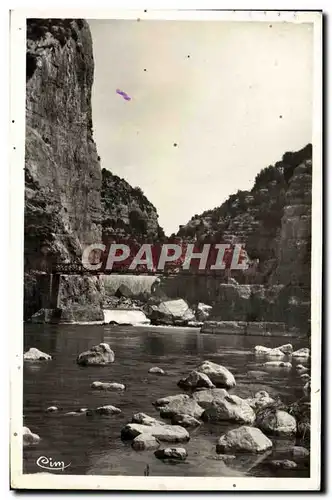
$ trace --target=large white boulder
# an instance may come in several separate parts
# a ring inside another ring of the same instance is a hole
[[[227,368],[223,366],[210,361],[205,361],[197,367],[197,371],[206,374],[212,382],[214,384],[218,387],[231,388],[237,384],[233,375]]]
[[[133,423],[129,423],[121,430],[121,435],[122,439],[134,439],[138,436],[142,434],[146,436],[149,435],[155,438],[160,441],[173,442],[179,442],[188,441],[190,437],[188,431],[184,428],[180,426],[176,425],[162,425],[158,424],[152,425],[146,425]]]
[[[23,357],[25,361],[38,361],[51,360],[52,356],[41,351],[36,348],[30,348],[29,350],[25,352]]]
[[[253,453],[262,452],[272,448],[272,441],[262,433],[260,429],[254,427],[242,426],[229,431],[221,437],[218,441],[216,448],[217,453],[232,452],[249,452]]]

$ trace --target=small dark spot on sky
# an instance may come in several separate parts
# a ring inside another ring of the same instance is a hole
[[[15,123],[15,120],[12,120],[12,123]]]
[[[176,147],[179,145],[176,143],[174,143],[173,146]]]
[[[147,13],[147,10],[144,10],[145,13]]]
[[[269,28],[272,28],[272,25],[270,23]]]
[[[15,432],[14,435],[16,438],[18,434]]]
[[[140,22],[140,18],[137,18],[137,22]]]
[[[144,67],[144,72],[146,72],[147,71]]]
[[[279,115],[280,120],[282,118],[284,117],[281,115]]]
[[[187,58],[190,58],[190,55],[187,55]]]

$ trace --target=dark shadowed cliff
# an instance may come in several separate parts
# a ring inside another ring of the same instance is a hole
[[[164,240],[164,232],[158,223],[158,216],[157,211],[153,204],[148,200],[139,187],[133,188],[124,180],[105,169],[102,169],[102,189],[101,193],[102,209],[102,229],[103,241],[106,243],[111,238],[123,240],[130,239],[137,239],[138,241],[153,242]]]

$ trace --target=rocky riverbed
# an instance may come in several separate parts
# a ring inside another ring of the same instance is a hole
[[[310,360],[307,351],[295,352],[305,347],[302,340],[292,340],[295,357],[280,338],[201,335],[198,331],[180,328],[58,325],[40,325],[26,324],[25,351],[30,353],[24,365],[24,424],[27,428],[24,451],[24,472],[40,472],[36,461],[42,455],[71,465],[62,472],[67,474],[225,476],[309,477],[309,425],[298,428],[299,417],[309,405],[304,389],[310,375]],[[81,363],[83,352],[85,361],[92,346],[100,346],[89,353],[94,363]],[[44,358],[33,362],[33,355]],[[39,349],[41,353],[31,351],[31,347]]]

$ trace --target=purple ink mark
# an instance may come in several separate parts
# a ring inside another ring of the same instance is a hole
[[[131,97],[129,96],[124,92],[118,89],[117,88],[116,93],[117,93],[123,97],[126,101],[130,101],[131,99]]]

